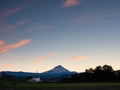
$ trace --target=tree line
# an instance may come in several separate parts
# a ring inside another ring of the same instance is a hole
[[[85,70],[85,72],[75,74],[63,79],[63,82],[116,82],[120,81],[120,70],[116,71],[113,70],[112,66],[108,65],[105,65],[101,66],[97,66],[95,69],[91,68]]]

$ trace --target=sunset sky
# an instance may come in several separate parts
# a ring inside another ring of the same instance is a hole
[[[0,0],[0,71],[16,71],[37,72],[35,71],[42,72],[48,70],[58,65],[61,65],[70,70],[73,71],[81,72],[88,68],[94,67],[101,65],[107,64],[113,66],[114,70],[120,69],[120,0]]]

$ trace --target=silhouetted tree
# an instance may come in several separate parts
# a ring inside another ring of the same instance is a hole
[[[94,71],[94,77],[96,81],[109,81],[113,80],[114,75],[113,72],[112,66],[106,65],[102,66],[104,67],[100,66],[97,66]]]
[[[88,73],[94,73],[94,69],[92,68],[88,68],[90,69],[86,69],[85,72]]]
[[[114,71],[112,67],[113,66],[108,65],[104,65],[103,67],[104,71],[109,72],[113,72]]]
[[[104,76],[106,81],[112,81],[114,79],[114,75],[113,71],[114,71],[112,67],[113,66],[105,65],[103,66],[104,72]]]
[[[68,81],[75,82],[86,82],[101,81],[113,81],[115,76],[114,74],[114,70],[113,70],[112,66],[108,65],[103,65],[105,66],[97,66],[95,69],[91,68],[85,70],[85,72],[76,74],[71,76],[69,79],[65,79]],[[119,78],[119,74],[118,77],[116,78]]]
[[[94,73],[94,69],[92,68],[87,69],[85,70],[86,78],[85,76],[85,81],[94,81],[94,75],[93,77]]]

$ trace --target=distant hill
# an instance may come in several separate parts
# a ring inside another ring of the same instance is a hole
[[[76,74],[76,72],[72,72],[63,67],[64,66],[59,65],[50,70],[42,73],[41,72],[40,77],[43,79],[49,79],[47,80],[51,79],[49,80],[53,79],[56,79],[68,77],[73,74]]]
[[[6,71],[2,71],[1,74],[4,74],[13,76],[17,77],[21,77],[34,76],[36,75],[36,73],[24,72],[18,72]]]
[[[4,71],[0,72],[0,77],[4,77],[4,76],[17,78],[21,78],[24,79],[22,78],[33,77],[40,77],[42,81],[43,79],[45,81],[54,80],[58,80],[59,79],[68,77],[73,74],[76,74],[76,72],[72,72],[63,67],[64,66],[59,65],[57,66],[52,69],[48,71],[46,71],[42,73],[38,73],[24,72],[18,72]]]

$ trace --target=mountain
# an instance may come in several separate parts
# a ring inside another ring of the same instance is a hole
[[[55,73],[69,73],[71,72],[63,67],[64,66],[59,65],[50,70],[43,73],[52,73],[50,74]]]
[[[64,66],[59,65],[50,70],[42,73],[38,76],[42,77],[40,78],[44,80],[46,79],[49,80],[59,79],[68,77],[73,74],[76,74],[76,72],[72,72],[63,67]]]
[[[17,77],[22,78],[24,78],[30,76],[35,76],[36,74],[37,73],[24,72],[18,72],[6,71],[2,71],[1,74],[2,76],[5,75],[13,76],[17,78]]]
[[[33,77],[40,77],[41,80],[45,81],[56,80],[68,77],[73,74],[76,74],[76,72],[72,72],[63,67],[64,66],[59,65],[57,66],[52,69],[48,71],[46,71],[42,73],[37,73],[23,72],[17,72],[5,71],[1,72],[1,74],[2,76],[7,75],[7,77],[12,77],[12,76],[16,78],[22,78],[22,79],[30,76]]]

